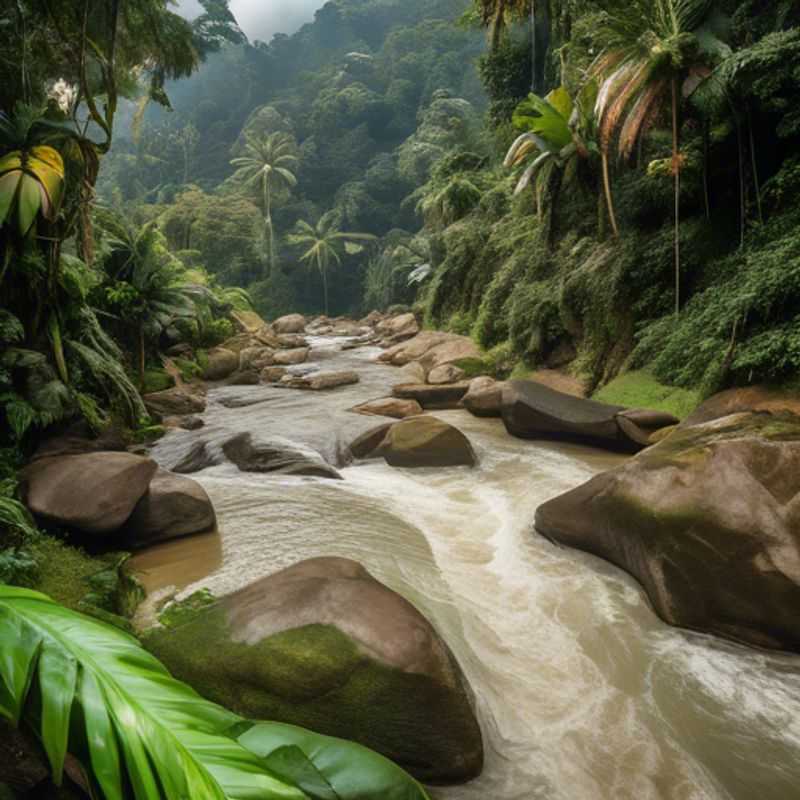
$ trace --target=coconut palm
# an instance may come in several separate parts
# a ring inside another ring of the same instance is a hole
[[[370,234],[341,232],[326,214],[314,227],[306,221],[298,221],[294,232],[288,238],[289,244],[307,249],[299,259],[310,265],[316,266],[321,275],[323,283],[325,315],[329,313],[327,272],[332,263],[341,264],[343,252],[349,245],[359,248],[357,241],[375,241],[377,237]]]
[[[608,185],[608,153],[613,137],[619,133],[619,154],[628,158],[637,142],[665,106],[670,107],[672,134],[672,171],[674,178],[674,205],[675,227],[674,250],[676,290],[676,314],[680,306],[680,175],[682,164],[680,149],[680,108],[683,89],[691,87],[704,63],[712,59],[717,51],[717,41],[709,30],[700,30],[712,10],[712,0],[606,0],[596,36],[603,49],[594,66],[594,73],[602,80],[596,106],[604,168],[604,180]]]
[[[294,153],[294,141],[290,135],[278,131],[261,138],[250,132],[246,134],[245,155],[234,159],[229,163],[238,168],[232,179],[246,186],[259,185],[261,194],[262,211],[264,215],[264,236],[267,247],[268,276],[276,264],[276,257],[272,214],[273,192],[279,188],[293,188],[297,183],[297,178],[290,168],[294,166],[298,160]]]

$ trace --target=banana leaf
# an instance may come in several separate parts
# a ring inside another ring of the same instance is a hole
[[[533,94],[519,104],[513,114],[513,124],[519,130],[531,132],[539,136],[547,142],[549,148],[557,150],[565,146],[571,141],[572,137],[568,122],[572,112],[573,104],[565,90],[555,90],[546,99]]]
[[[26,724],[41,739],[56,785],[61,782],[67,752],[79,760],[95,797],[110,800],[170,800],[181,798],[215,800],[429,800],[423,789],[400,769],[364,748],[282,725],[249,722],[198,695],[190,687],[172,678],[164,667],[131,636],[100,621],[66,609],[40,593],[0,584],[0,714],[14,725]]]
[[[394,763],[358,744],[330,737],[321,736],[291,725],[272,723],[256,723],[239,735],[237,741],[247,749],[262,756],[267,766],[280,776],[297,784],[314,800],[371,800],[376,797],[385,800],[424,800],[428,797],[421,786],[411,779]]]

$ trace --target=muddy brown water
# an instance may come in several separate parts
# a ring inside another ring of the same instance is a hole
[[[483,777],[467,785],[433,791],[440,800],[789,800],[800,798],[800,657],[754,650],[669,627],[656,618],[638,585],[624,573],[586,554],[555,546],[531,530],[537,505],[619,462],[620,457],[582,447],[521,441],[507,436],[500,421],[476,419],[462,411],[439,413],[471,438],[481,461],[477,468],[401,470],[377,461],[341,469],[344,481],[247,474],[226,463],[193,475],[208,491],[218,511],[219,532],[165,544],[139,554],[134,563],[154,597],[177,590],[181,597],[204,586],[221,595],[302,559],[328,554],[358,559],[380,580],[412,601],[435,625],[456,654],[474,690],[488,755]],[[397,370],[372,363],[378,351],[369,348],[339,353],[340,340],[315,339],[312,359],[326,369],[357,369],[362,383],[322,394],[262,386],[212,389],[203,430],[168,434],[152,454],[166,468],[176,464],[197,441],[207,441],[212,449],[236,432],[279,437],[313,448],[333,461],[352,436],[379,421],[347,412],[357,402],[388,395]]]

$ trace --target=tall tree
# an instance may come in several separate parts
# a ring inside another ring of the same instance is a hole
[[[295,232],[289,236],[289,243],[306,249],[299,259],[303,262],[316,266],[323,280],[324,304],[325,315],[329,314],[328,285],[328,270],[332,263],[341,264],[343,251],[348,244],[355,244],[360,241],[375,241],[377,237],[370,234],[341,232],[328,218],[324,217],[314,226],[305,221],[298,221]]]
[[[238,168],[233,177],[235,181],[247,186],[258,185],[261,191],[262,211],[264,215],[264,236],[267,247],[268,276],[276,265],[276,251],[272,216],[273,192],[280,187],[292,188],[298,183],[294,173],[288,168],[294,166],[298,160],[293,151],[295,146],[293,138],[286,133],[275,132],[264,137],[259,137],[251,133],[246,134],[245,155],[232,160],[231,164]]]
[[[680,308],[680,178],[682,163],[680,148],[680,116],[682,92],[689,79],[715,55],[717,41],[710,31],[699,31],[712,9],[712,0],[606,0],[600,4],[605,12],[599,19],[595,36],[604,49],[594,65],[594,71],[602,81],[596,105],[604,170],[604,180],[608,186],[608,155],[613,137],[619,133],[618,152],[628,158],[639,139],[664,108],[669,108],[672,133],[672,171],[674,179],[674,222],[675,308],[677,314]]]

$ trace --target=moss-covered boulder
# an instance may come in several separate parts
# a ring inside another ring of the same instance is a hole
[[[175,386],[175,380],[173,376],[163,369],[147,369],[144,374],[144,382],[142,390],[143,395],[167,390]]]
[[[705,631],[755,645],[800,651],[800,417],[785,413],[742,413],[680,429],[628,462],[539,507],[535,527],[547,537],[605,558],[640,580],[659,615],[670,624]]]
[[[149,631],[144,642],[177,677],[189,683],[203,695],[247,717],[280,721],[360,742],[395,760],[418,778],[428,782],[462,782],[480,774],[483,758],[481,734],[470,703],[470,694],[455,658],[429,622],[407,601],[378,582],[360,564],[335,557],[308,560],[260,580],[209,607],[202,608],[192,620],[175,627]]]

